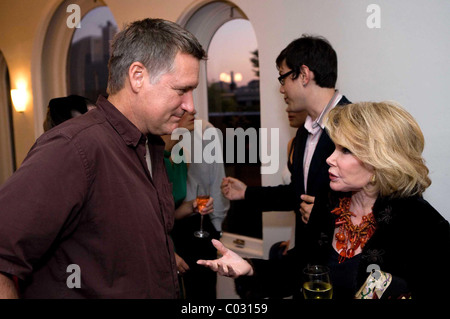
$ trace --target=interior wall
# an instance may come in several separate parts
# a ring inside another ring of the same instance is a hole
[[[276,56],[289,42],[305,33],[319,34],[328,38],[337,51],[339,60],[339,72],[338,87],[351,101],[374,100],[396,100],[415,116],[422,128],[426,139],[425,158],[430,169],[430,175],[433,183],[424,196],[449,220],[450,214],[446,208],[446,196],[450,188],[450,171],[445,163],[450,156],[450,111],[446,104],[450,99],[450,93],[447,87],[450,82],[449,43],[450,30],[447,19],[450,14],[450,2],[439,0],[376,0],[381,12],[381,28],[370,29],[367,25],[367,20],[370,15],[366,10],[373,0],[265,0],[262,6],[260,0],[234,0],[235,4],[241,8],[253,25],[260,50],[261,98],[261,119],[263,127],[280,128],[280,163],[286,162],[285,145],[294,132],[288,127],[283,100],[279,92],[278,73],[275,67]],[[13,88],[18,80],[24,79],[31,93],[27,111],[22,114],[14,113],[15,139],[18,165],[22,161],[36,137],[33,105],[39,93],[33,92],[31,74],[36,68],[32,54],[42,46],[44,32],[52,13],[62,1],[56,0],[8,0],[0,2],[0,28],[2,32],[0,47],[8,64]],[[158,17],[176,21],[190,8],[204,1],[178,0],[105,0],[120,27],[125,23],[145,17]],[[263,175],[263,185],[281,183],[281,174]]]

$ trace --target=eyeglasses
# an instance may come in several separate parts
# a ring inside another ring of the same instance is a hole
[[[283,74],[278,77],[278,81],[279,81],[281,85],[284,85],[285,81],[285,78],[292,74],[293,72],[294,74],[294,70],[292,70]]]

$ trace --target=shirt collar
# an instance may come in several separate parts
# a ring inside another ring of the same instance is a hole
[[[115,130],[121,137],[128,146],[136,147],[142,139],[144,141],[146,140],[145,136],[140,132],[134,124],[130,121],[112,104],[104,97],[100,95],[98,98],[96,105],[104,114],[106,118]]]
[[[321,113],[314,122],[311,117],[308,115],[305,121],[304,127],[306,128],[309,133],[313,134],[319,130],[320,128],[323,129],[325,128],[324,120],[325,116],[332,108],[336,106],[342,97],[338,90],[335,90],[335,92],[333,96]]]

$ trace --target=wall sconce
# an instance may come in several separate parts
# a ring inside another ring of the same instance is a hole
[[[28,99],[28,94],[26,88],[22,87],[23,88],[13,89],[11,91],[11,96],[14,108],[15,108],[16,112],[19,112],[23,113],[26,109],[26,107]]]

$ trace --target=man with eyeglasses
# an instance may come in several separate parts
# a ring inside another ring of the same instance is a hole
[[[337,56],[335,51],[327,40],[322,37],[303,35],[302,37],[291,42],[279,55],[276,60],[276,64],[279,71],[280,92],[284,97],[287,107],[286,111],[304,111],[308,113],[304,126],[298,129],[294,142],[292,177],[291,184],[272,187],[249,187],[239,180],[231,177],[224,178],[222,185],[222,190],[225,196],[231,200],[244,199],[250,201],[258,209],[262,211],[288,211],[293,210],[301,213],[296,215],[296,241],[299,240],[298,232],[302,225],[307,223],[313,206],[316,195],[329,189],[328,166],[325,159],[334,151],[334,145],[324,129],[324,119],[326,115],[333,107],[350,103],[335,87],[337,76]]]

